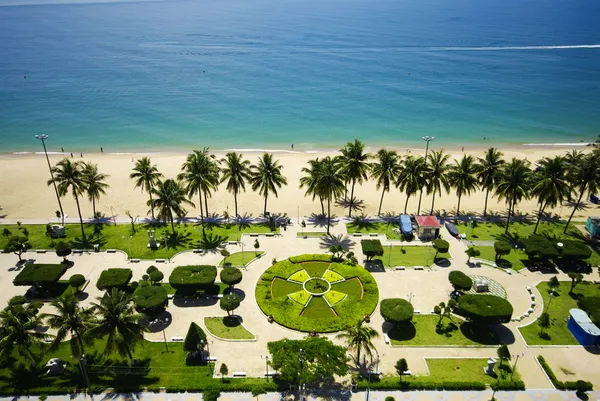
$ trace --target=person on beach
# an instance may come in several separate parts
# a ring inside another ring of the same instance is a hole
[[[291,144],[291,148],[293,151],[294,147],[294,144]]]
[[[83,156],[81,152],[80,155],[81,159]]]
[[[61,147],[61,152],[64,153],[64,149],[65,148]]]
[[[101,153],[103,153],[103,147],[99,148],[101,149]]]
[[[74,157],[73,154],[74,153],[70,153],[72,159]]]

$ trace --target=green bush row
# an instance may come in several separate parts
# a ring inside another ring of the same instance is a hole
[[[537,359],[549,378],[552,383],[556,389],[561,390],[570,390],[574,391],[578,390],[578,381],[565,381],[565,382],[558,380],[554,373],[550,367],[545,360],[543,356],[539,355]],[[591,391],[593,388],[593,383],[584,381],[579,381],[585,383],[585,391]]]
[[[102,271],[102,272],[95,286],[100,290],[104,290],[109,291],[113,288],[125,288],[131,279],[132,277],[132,270],[127,268],[113,268]]]
[[[420,378],[401,381],[396,377],[387,377],[377,381],[371,381],[370,389],[393,390],[397,389],[404,390],[442,390],[449,391],[472,390],[480,391],[484,390],[488,387],[483,383],[475,381],[438,381],[427,378]],[[493,385],[497,390],[504,391],[518,391],[525,390],[525,385],[523,381],[519,380],[501,380]],[[357,383],[358,390],[365,390],[368,386],[367,380],[362,380]]]
[[[67,265],[63,264],[28,264],[18,274],[13,281],[13,284],[18,286],[31,285],[45,285],[57,282],[67,270]]]
[[[332,255],[324,254],[303,254],[305,255],[294,256],[289,258],[289,261],[293,263],[298,263],[314,261],[320,261],[331,262],[332,260]]]

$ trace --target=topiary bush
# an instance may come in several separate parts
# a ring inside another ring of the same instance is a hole
[[[138,287],[133,294],[132,299],[138,312],[150,315],[155,315],[165,310],[168,304],[168,295],[165,289],[161,286],[149,286],[145,287]]]
[[[510,254],[512,248],[510,243],[506,241],[496,241],[495,243],[494,241],[495,259],[497,260],[502,256]]]
[[[13,280],[13,284],[19,286],[34,285],[40,288],[49,286],[55,284],[67,270],[67,266],[63,264],[27,264]]]
[[[376,256],[382,256],[384,252],[382,245],[380,240],[376,239],[375,240],[371,239],[367,239],[365,240],[361,240],[361,245],[363,254],[367,257],[367,260],[372,260]]]
[[[220,279],[223,283],[228,285],[232,287],[237,284],[239,284],[242,280],[242,273],[240,269],[233,267],[229,267],[223,269],[220,273]]]
[[[169,282],[171,286],[181,293],[189,296],[193,295],[198,291],[205,289],[213,284],[216,278],[217,270],[215,266],[205,265],[188,265],[184,266],[179,266],[174,269],[169,278]]]
[[[109,291],[114,288],[125,289],[132,277],[132,270],[127,268],[112,268],[103,271],[100,276],[95,286],[100,290],[104,290]]]
[[[463,292],[469,291],[472,287],[473,283],[471,278],[462,272],[460,271],[451,271],[448,276],[449,281],[455,290],[460,291],[465,291]]]
[[[55,247],[56,255],[60,257],[63,257],[63,261],[67,263],[67,259],[66,257],[71,254],[72,250],[70,246],[70,245],[63,241],[59,241],[56,245]]]
[[[483,295],[465,294],[458,299],[458,313],[468,319],[474,322],[483,324],[504,323],[510,322],[513,312],[513,308],[508,300],[492,295]]]
[[[158,270],[150,272],[149,275],[149,280],[154,284],[161,282],[164,278],[164,274],[160,271]]]
[[[533,235],[523,240],[524,250],[527,255],[529,259],[535,259],[544,260],[554,259],[558,257],[559,253],[557,249],[556,244],[544,236]]]
[[[84,285],[86,281],[85,277],[81,274],[75,274],[69,278],[69,285],[74,288],[76,292],[79,292],[79,288]]]
[[[436,254],[435,256],[436,258],[438,253],[447,253],[449,249],[449,242],[445,240],[441,239],[436,239],[432,241],[432,245],[435,250],[436,250]]]
[[[383,318],[387,321],[395,324],[400,323],[411,321],[414,313],[414,309],[411,303],[403,299],[397,298],[393,298],[391,299],[385,299],[381,301],[380,308],[380,312]]]

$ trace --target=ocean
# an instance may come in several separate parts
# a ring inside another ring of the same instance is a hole
[[[0,152],[40,151],[40,143],[33,138],[36,133],[49,134],[48,151],[87,152],[102,149],[106,152],[185,151],[206,146],[215,149],[286,149],[307,150],[338,147],[357,137],[372,147],[423,145],[422,135],[436,136],[436,147],[594,142],[600,132],[600,2],[596,0],[283,0],[189,0],[115,2],[0,0]]]

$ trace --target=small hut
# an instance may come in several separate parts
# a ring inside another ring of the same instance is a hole
[[[415,220],[417,228],[416,230],[418,238],[434,239],[438,237],[441,226],[438,220],[435,216],[416,216]]]

